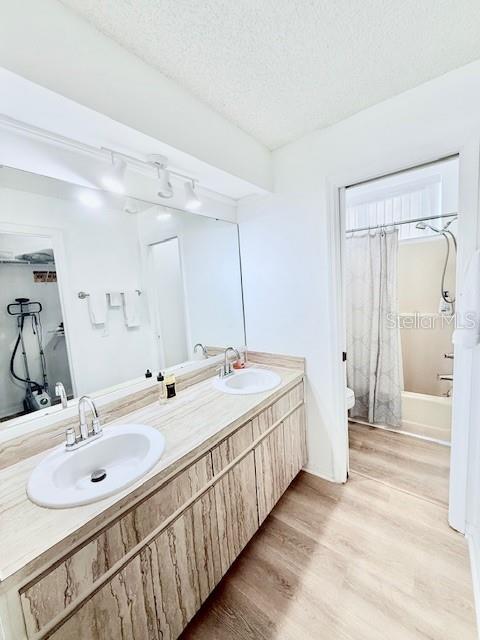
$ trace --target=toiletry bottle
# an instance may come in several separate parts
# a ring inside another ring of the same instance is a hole
[[[236,361],[233,364],[233,368],[236,369],[244,369],[247,364],[247,347],[245,346],[239,349],[240,358]]]
[[[165,404],[167,400],[167,394],[165,382],[163,373],[159,372],[157,376],[157,380],[159,384],[158,387],[158,399],[160,404]]]
[[[147,379],[152,377],[152,373],[148,368],[145,373],[145,378],[147,378]]]
[[[166,377],[165,382],[166,390],[167,394],[167,398],[172,398],[176,396],[176,391],[175,386],[176,382],[174,374],[171,374]]]

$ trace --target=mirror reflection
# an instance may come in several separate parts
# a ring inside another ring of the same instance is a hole
[[[85,188],[57,180],[3,167],[0,171],[0,368],[0,419],[3,427],[13,418],[58,404],[83,394],[91,394],[140,377],[149,369],[154,373],[165,368],[208,358],[208,348],[245,344],[245,339],[237,224],[176,210],[156,204]]]
[[[4,399],[0,406],[0,420],[4,420],[47,407],[60,399],[53,396],[54,391],[50,381],[62,380],[66,396],[73,397],[73,391],[65,340],[64,324],[58,288],[54,251],[45,238],[13,234],[0,234],[0,308],[3,312],[1,338],[1,360],[3,371],[0,381],[1,389],[0,398]]]

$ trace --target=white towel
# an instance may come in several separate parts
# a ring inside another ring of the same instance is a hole
[[[140,326],[140,316],[139,299],[139,295],[135,289],[130,291],[126,291],[123,293],[124,301],[124,308],[125,322],[127,327],[136,327]]]
[[[452,340],[455,345],[460,345],[466,348],[472,348],[480,344],[480,252],[478,249],[471,259],[467,268],[463,283],[462,289],[457,302],[460,309],[460,315],[457,319],[457,327],[454,332]]]
[[[97,325],[103,325],[106,323],[107,311],[106,296],[105,292],[94,292],[89,294],[88,299],[88,304],[90,317],[92,324]]]
[[[110,307],[121,307],[122,305],[122,295],[120,291],[111,291],[107,294],[109,295]]]

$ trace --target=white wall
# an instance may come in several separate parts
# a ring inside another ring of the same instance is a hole
[[[451,382],[438,380],[438,374],[451,374],[453,369],[453,361],[445,358],[443,354],[453,352],[452,337],[454,325],[450,318],[435,316],[439,310],[442,273],[445,264],[446,244],[442,235],[421,240],[409,240],[400,242],[398,256],[398,304],[399,314],[409,314],[409,321],[413,323],[414,313],[423,316],[420,326],[413,327],[405,323],[400,330],[402,352],[404,389],[408,391],[439,396],[445,395],[451,387]],[[452,249],[448,262],[445,283],[450,296],[455,297],[455,279],[456,259]]]
[[[76,395],[92,392],[140,376],[148,367],[152,368],[152,355],[150,351],[151,334],[148,317],[146,295],[141,298],[142,312],[141,327],[128,329],[125,325],[122,309],[110,309],[107,329],[92,326],[89,317],[87,300],[78,299],[78,291],[101,291],[135,289],[142,289],[140,252],[135,215],[126,214],[119,210],[89,209],[75,202],[0,187],[0,221],[3,231],[9,223],[14,231],[20,225],[32,226],[47,234],[53,229],[62,231],[66,260],[66,269],[62,274],[62,264],[57,261],[57,273],[64,285],[66,307],[64,317],[71,347],[71,360],[76,386]]]
[[[462,149],[467,160],[461,166],[460,189],[462,193],[460,207],[468,208],[471,220],[477,213],[478,164],[480,125],[480,63],[474,63],[375,106],[327,129],[316,132],[286,146],[274,153],[275,195],[243,202],[239,210],[248,345],[252,348],[302,355],[307,357],[309,468],[318,474],[337,481],[344,481],[347,456],[343,416],[338,391],[342,367],[340,342],[332,343],[336,336],[336,315],[339,305],[339,274],[335,273],[336,240],[332,227],[332,219],[337,213],[332,184],[343,186],[452,154]],[[464,242],[464,261],[479,242],[473,232]]]
[[[106,115],[115,120],[248,181],[268,189],[271,185],[270,166],[270,152],[259,143],[154,69],[101,33],[56,0],[15,0],[0,0],[0,59],[4,67],[26,78]]]

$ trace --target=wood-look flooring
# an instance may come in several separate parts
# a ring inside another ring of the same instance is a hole
[[[353,472],[360,473],[375,480],[383,482],[395,488],[409,492],[447,507],[448,501],[450,447],[426,440],[356,423],[350,423],[349,428],[350,458],[350,467]]]
[[[430,640],[468,640],[476,638],[474,607],[466,539],[448,527],[446,501],[448,461],[444,451],[409,437],[356,425],[351,430],[351,474],[346,485],[332,484],[302,471],[252,540],[183,634],[183,640]]]

